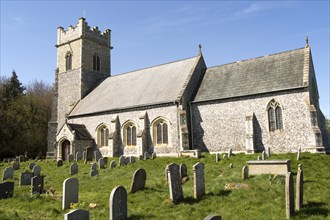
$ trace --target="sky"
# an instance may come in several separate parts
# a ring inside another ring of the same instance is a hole
[[[0,0],[1,4],[1,33],[0,46],[1,50],[0,75],[10,77],[13,70],[15,70],[21,82],[25,85],[35,80],[43,81],[50,84],[54,83],[56,64],[56,47],[57,27],[62,26],[65,30],[70,25],[76,26],[80,17],[85,17],[90,27],[98,26],[100,30],[111,29],[112,38],[111,43],[114,48],[111,53],[112,76],[118,74],[191,57],[198,55],[198,45],[201,44],[204,58],[209,67],[305,47],[305,37],[308,36],[312,54],[319,92],[321,109],[328,119],[330,115],[329,99],[329,1],[199,1],[17,1],[13,0],[9,1]]]

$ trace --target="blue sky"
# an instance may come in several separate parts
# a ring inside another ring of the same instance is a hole
[[[329,118],[329,10],[329,1],[170,1],[5,1],[1,0],[1,75],[10,76],[13,69],[17,72],[20,81],[25,85],[36,79],[50,83],[54,83],[54,73],[56,66],[56,31],[59,26],[66,28],[70,25],[76,26],[79,18],[85,16],[90,27],[98,26],[100,30],[111,29],[112,33],[112,75],[186,58],[198,55],[198,44],[202,44],[202,51],[208,67],[304,47],[305,43],[305,36],[309,37],[318,84],[321,108],[324,114]]]

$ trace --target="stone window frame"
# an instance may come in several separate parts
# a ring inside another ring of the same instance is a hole
[[[266,109],[268,121],[268,128],[270,132],[273,132],[277,130],[284,130],[284,122],[283,111],[284,109],[282,104],[278,101],[274,99],[272,99],[268,104]]]
[[[152,141],[154,146],[158,146],[165,147],[169,145],[170,141],[170,135],[169,137],[170,131],[170,121],[164,117],[160,116],[156,118],[155,118],[151,124],[152,130]]]
[[[73,56],[71,52],[69,51],[68,51],[65,56],[65,63],[66,71],[71,70],[72,70],[72,56]]]
[[[93,56],[93,70],[96,71],[100,71],[101,67],[101,61],[100,57],[96,52]]]
[[[123,138],[122,142],[124,146],[129,147],[136,147],[137,145],[137,132],[138,128],[136,123],[132,120],[127,120],[124,124],[123,122],[122,129]],[[130,131],[130,135],[128,135],[129,133]]]
[[[105,123],[102,123],[98,125],[96,129],[96,143],[99,148],[108,147],[109,143],[110,131],[109,125],[108,127]]]

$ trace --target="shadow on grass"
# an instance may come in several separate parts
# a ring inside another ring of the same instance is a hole
[[[130,220],[145,219],[151,219],[157,217],[154,215],[149,214],[143,215],[133,215],[135,214],[131,215],[127,218]]]
[[[308,216],[315,215],[321,215],[325,217],[327,217],[329,212],[329,210],[325,208],[321,207],[326,205],[326,203],[320,202],[308,202],[307,204],[303,206],[303,209],[302,209],[298,212],[304,214]]]
[[[206,194],[205,196],[207,197],[218,196],[227,196],[233,191],[231,190],[220,190],[219,192],[215,193],[211,192]]]

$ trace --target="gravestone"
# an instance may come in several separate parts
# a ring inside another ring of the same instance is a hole
[[[299,147],[297,154],[297,160],[301,160],[300,159],[301,148]]]
[[[223,154],[223,159],[227,158],[227,155],[225,154]]]
[[[99,159],[101,158],[101,153],[98,151],[94,151],[94,157],[96,162],[100,160]]]
[[[57,167],[63,166],[63,161],[64,160],[61,159],[57,160]]]
[[[266,156],[267,158],[265,151],[263,151],[262,154],[262,160],[266,160]]]
[[[74,155],[73,154],[69,154],[68,157],[68,162],[71,163],[74,159]]]
[[[156,153],[154,151],[151,156],[151,159],[155,159],[156,157]]]
[[[91,170],[90,175],[91,177],[99,175],[98,174],[98,170],[94,169],[95,170]]]
[[[217,215],[210,215],[206,217],[202,220],[222,220],[222,217]]]
[[[267,147],[266,149],[267,157],[270,157],[271,156],[270,147]]]
[[[129,163],[129,157],[125,157],[125,165],[128,165]]]
[[[220,155],[221,157],[220,153],[216,153],[216,162],[219,162],[220,160]]]
[[[39,165],[35,165],[32,170],[33,175],[36,176],[40,176],[41,172],[41,167]]]
[[[150,159],[149,158],[149,154],[146,150],[146,152],[144,152],[144,160]]]
[[[198,162],[193,166],[194,180],[194,198],[196,199],[200,199],[204,196],[205,192],[205,187],[204,170],[204,164],[200,162]]]
[[[114,160],[113,159],[110,163],[110,168],[115,168],[116,166],[116,161]]]
[[[86,161],[93,161],[94,154],[93,149],[92,147],[86,147]]]
[[[43,153],[39,152],[37,157],[36,158],[37,160],[41,160],[42,158],[42,154]]]
[[[143,158],[143,155],[139,155],[138,159],[141,160],[143,160],[144,156]]]
[[[4,158],[3,161],[3,163],[8,163],[8,159],[6,158]]]
[[[243,166],[242,171],[242,178],[243,180],[248,179],[248,166]]]
[[[169,171],[168,166],[169,166],[168,164],[165,168],[165,179],[168,184],[168,179]]]
[[[35,165],[36,164],[32,162],[32,163],[29,164],[29,169],[32,170]]]
[[[103,158],[100,158],[98,161],[99,168],[101,169],[105,169],[105,164]]]
[[[19,161],[20,163],[25,161],[25,159],[23,155],[21,155],[18,157],[19,159],[18,163]]]
[[[66,178],[68,179],[64,180],[63,185],[62,204],[62,209],[69,209],[71,203],[78,203],[78,202],[79,182],[77,178]]]
[[[22,173],[21,173],[19,181],[19,184],[20,186],[25,185],[31,185],[31,180],[33,177],[33,173],[29,172],[24,172]]]
[[[96,170],[97,168],[97,163],[93,162],[95,163],[92,163],[91,168],[91,170]]]
[[[3,181],[9,179],[13,179],[14,173],[14,169],[12,167],[8,167],[6,168],[5,168],[3,176],[3,180],[2,178]]]
[[[76,151],[76,161],[82,160],[82,154],[79,150],[77,153]]]
[[[42,194],[44,190],[44,176],[43,176],[37,175],[39,176],[34,176],[31,180],[31,194],[33,194],[37,193]]]
[[[108,163],[108,157],[104,157],[103,160],[105,165],[109,164]]]
[[[229,166],[231,168],[233,168],[233,163],[230,163]]]
[[[297,176],[296,181],[296,210],[300,210],[303,206],[303,173],[302,169],[298,166]]]
[[[127,194],[126,189],[122,186],[116,186],[111,192],[109,200],[110,212],[110,220],[123,220],[127,219]]]
[[[86,160],[86,151],[83,151],[83,160],[87,161]]]
[[[133,193],[134,193],[139,190],[143,190],[144,189],[147,176],[146,172],[145,170],[140,168],[141,169],[138,169],[134,172],[132,180],[131,188],[130,192]]]
[[[78,165],[76,163],[72,163],[70,167],[70,175],[78,174]]]
[[[232,156],[232,149],[231,147],[228,151],[228,158]]]
[[[120,156],[119,159],[119,166],[124,166],[125,164],[125,156]]]
[[[5,199],[13,197],[14,189],[14,182],[3,182],[1,183],[0,184],[0,199]]]
[[[260,160],[260,156],[259,157],[258,155],[257,160]]]
[[[135,163],[136,161],[135,162],[135,157],[134,156],[130,156],[130,163]]]
[[[181,163],[180,166],[180,176],[181,180],[182,180],[187,177],[188,177],[187,170],[187,168],[185,164],[183,163]]]
[[[183,197],[182,182],[180,176],[179,167],[180,166],[174,163],[173,163],[169,165],[168,166],[168,171],[169,189],[170,197],[173,203],[176,204],[181,201],[183,200],[184,196]]]
[[[285,191],[286,209],[286,218],[289,219],[294,215],[294,195],[293,180],[293,176],[291,172],[289,172],[286,174],[285,185]]]
[[[89,220],[89,211],[84,210],[80,209],[75,209],[77,210],[73,210],[69,212],[64,215],[64,220]]]

